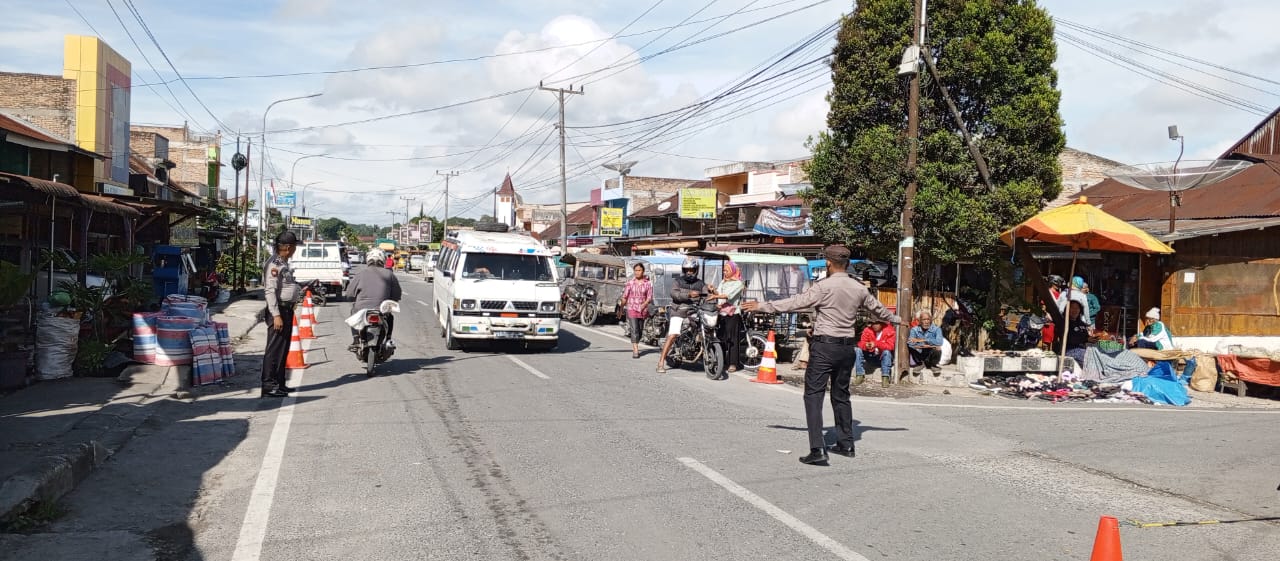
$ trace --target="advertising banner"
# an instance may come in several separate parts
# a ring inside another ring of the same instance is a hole
[[[296,201],[296,192],[289,190],[280,190],[275,192],[274,208],[294,208]]]
[[[290,225],[295,226],[308,227],[312,225],[312,218],[308,217],[296,216],[292,216],[290,219]]]
[[[619,208],[606,208],[599,209],[600,215],[600,235],[605,236],[617,237],[622,235],[623,223],[623,209]]]
[[[785,216],[771,208],[763,208],[753,229],[757,232],[772,236],[791,237],[814,236],[807,217],[795,216]]]
[[[683,219],[715,219],[717,214],[717,193],[716,189],[692,188],[690,189],[680,189],[679,194],[679,217]]]

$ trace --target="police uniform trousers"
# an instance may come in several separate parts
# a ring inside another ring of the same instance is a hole
[[[823,341],[821,337],[815,337],[810,342],[810,355],[805,374],[805,385],[804,400],[810,449],[826,447],[823,431],[823,399],[830,382],[830,398],[834,415],[837,443],[846,446],[852,446],[854,442],[852,431],[852,412],[850,398],[850,381],[856,358],[856,348],[854,339],[849,339],[848,345]]]
[[[278,331],[274,329],[269,321],[267,328],[268,332],[261,373],[261,386],[263,391],[271,391],[283,388],[286,384],[287,376],[286,369],[287,357],[291,341],[295,310],[293,305],[280,304],[279,309],[284,328]]]

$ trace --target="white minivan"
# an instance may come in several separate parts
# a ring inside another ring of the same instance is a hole
[[[560,292],[556,270],[551,253],[528,234],[502,231],[458,231],[444,240],[433,275],[435,311],[442,327],[441,334],[450,350],[459,350],[466,341],[505,340],[522,341],[527,348],[549,350],[557,345],[560,328]],[[499,225],[485,224],[490,229],[501,229]]]

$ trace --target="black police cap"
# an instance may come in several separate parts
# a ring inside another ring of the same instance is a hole
[[[289,230],[285,230],[278,235],[275,240],[275,245],[296,245],[298,241],[296,234]]]

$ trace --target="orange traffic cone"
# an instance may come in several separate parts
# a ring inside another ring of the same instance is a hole
[[[296,320],[300,339],[316,339],[313,327],[315,322],[314,311],[311,305],[309,290]]]
[[[760,365],[757,370],[757,377],[752,382],[768,384],[780,384],[783,382],[777,379],[776,364],[775,332],[770,329]]]
[[[304,369],[308,367],[305,361],[304,350],[303,352],[298,326],[296,316],[292,329],[291,340],[285,368],[292,369]]]
[[[1118,521],[1115,517],[1103,516],[1100,520],[1091,556],[1090,561],[1123,561]]]
[[[309,316],[313,325],[318,323],[317,311],[314,303],[312,297],[310,290],[308,289],[305,294],[304,303],[304,307],[308,310]]]

